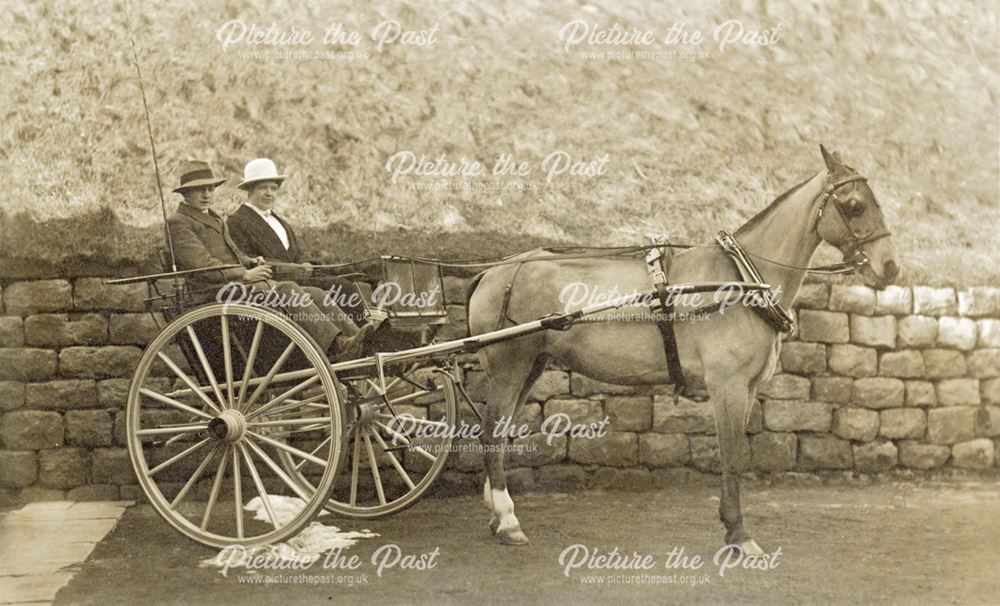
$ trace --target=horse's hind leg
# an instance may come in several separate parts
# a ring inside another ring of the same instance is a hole
[[[494,436],[494,429],[501,418],[511,419],[526,399],[532,385],[544,369],[544,359],[537,358],[537,350],[520,343],[518,348],[507,343],[495,348],[483,356],[489,381],[487,407],[485,412],[482,442],[485,448],[484,457],[486,476],[484,487],[484,501],[491,512],[490,529],[502,544],[523,545],[529,542],[514,514],[514,505],[506,486],[505,465],[507,438]]]
[[[722,488],[720,500],[720,518],[726,529],[725,541],[727,545],[737,545],[748,555],[763,555],[762,551],[744,527],[740,500],[740,474],[747,470],[749,465],[749,445],[746,433],[748,412],[750,404],[750,395],[747,382],[729,374],[715,384],[709,383],[719,443],[722,468]]]

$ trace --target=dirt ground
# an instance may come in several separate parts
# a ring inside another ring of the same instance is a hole
[[[198,566],[216,553],[181,537],[146,506],[132,506],[57,597],[55,604],[365,604],[468,604],[801,603],[996,604],[1000,596],[1000,479],[982,478],[964,481],[860,484],[847,482],[805,485],[749,486],[744,495],[744,517],[765,553],[781,548],[777,567],[767,570],[729,569],[723,577],[712,559],[721,545],[722,530],[717,518],[717,489],[706,485],[687,485],[668,490],[640,493],[608,492],[514,495],[519,519],[532,541],[528,547],[502,547],[488,534],[486,511],[477,497],[429,499],[386,520],[359,522],[324,516],[323,521],[346,530],[368,529],[379,534],[341,552],[346,557],[357,554],[361,565],[355,570],[325,569],[321,560],[305,571],[263,570],[251,576],[277,579],[283,574],[298,581],[266,585],[241,581],[247,570],[231,569],[225,578],[217,568]],[[575,543],[606,554],[617,546],[620,554],[650,556],[655,566],[648,570],[571,570],[567,577],[559,555]],[[371,558],[380,547],[395,543],[404,555],[438,553],[430,570],[385,569],[380,578]],[[676,547],[705,560],[700,570],[667,569],[668,553]]]

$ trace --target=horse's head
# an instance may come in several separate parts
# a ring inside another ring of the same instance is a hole
[[[831,154],[821,145],[821,150],[827,170],[816,228],[817,233],[822,240],[836,247],[843,253],[845,262],[854,264],[858,269],[865,285],[881,290],[893,282],[899,273],[895,250],[880,207],[865,178],[850,167],[842,163],[837,154]]]

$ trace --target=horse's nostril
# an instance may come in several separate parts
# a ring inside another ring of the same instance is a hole
[[[892,282],[898,275],[898,266],[894,261],[890,260],[884,264],[884,276],[887,281]]]

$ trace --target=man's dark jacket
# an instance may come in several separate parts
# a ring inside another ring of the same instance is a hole
[[[252,257],[262,256],[267,260],[295,263],[302,262],[301,256],[302,252],[297,238],[290,224],[281,217],[272,211],[272,215],[283,225],[288,236],[289,246],[286,250],[278,236],[267,222],[253,209],[244,203],[235,211],[229,215],[226,222],[231,236],[237,247],[246,254]]]
[[[219,274],[208,274],[201,282],[222,283],[241,280],[246,272],[244,265],[250,262],[248,258],[231,239],[227,225],[215,211],[202,212],[185,203],[181,203],[174,214],[167,221],[171,236],[178,269],[184,270],[222,265],[237,264],[241,266],[225,270]]]

